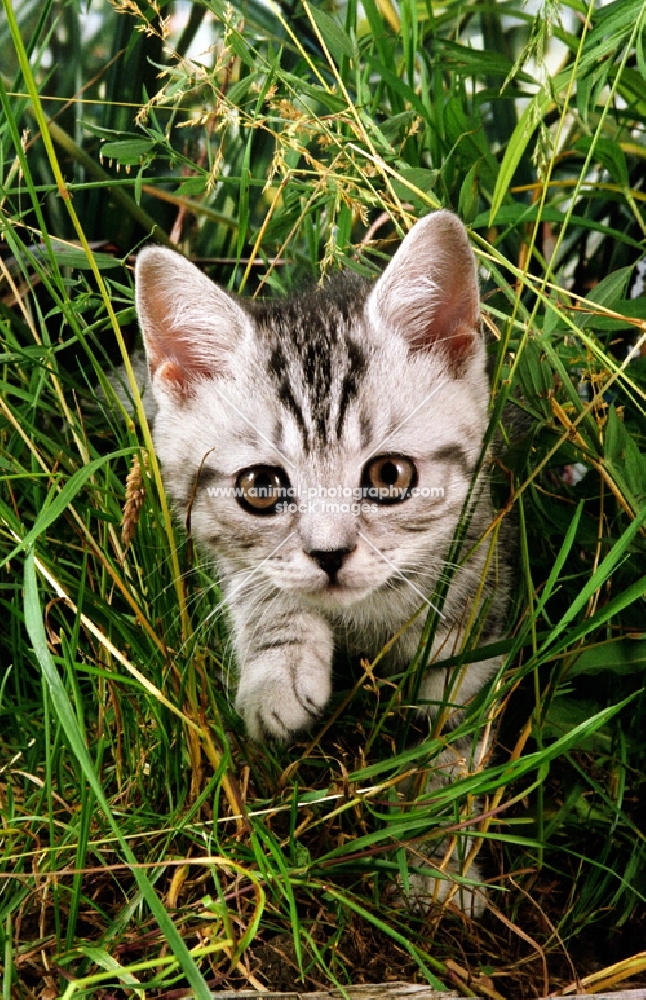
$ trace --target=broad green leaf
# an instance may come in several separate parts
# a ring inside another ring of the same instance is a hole
[[[230,87],[227,92],[227,99],[230,105],[238,106],[242,104],[249,91],[251,86],[260,80],[260,74],[253,73],[249,73]]]
[[[438,175],[438,171],[424,168],[403,168],[398,171],[398,176],[393,179],[393,187],[400,197],[411,199],[417,198],[415,188],[424,194],[431,192],[435,187]]]
[[[481,119],[465,113],[461,100],[457,98],[451,98],[446,105],[444,115],[447,139],[451,146],[456,146],[462,151],[467,151],[467,155],[471,158],[482,158],[486,163],[493,160],[486,137]]]
[[[611,406],[608,412],[604,448],[604,463],[628,500],[633,510],[638,510],[646,500],[646,458],[618,415],[615,407]]]
[[[178,188],[176,193],[184,197],[190,197],[202,194],[205,190],[207,178],[205,176],[192,177],[182,183]]]
[[[625,291],[628,282],[633,272],[633,267],[625,267],[612,272],[595,285],[588,295],[587,300],[607,307],[612,308]]]
[[[471,224],[477,215],[479,204],[479,187],[478,178],[480,161],[476,161],[468,172],[461,186],[458,204],[458,214],[467,225]]]
[[[614,331],[632,329],[637,337],[640,328],[630,321],[633,319],[646,320],[646,298],[639,297],[632,299],[620,298],[614,301],[612,308],[619,316],[611,317],[600,314],[594,317],[594,323],[590,325],[597,331],[605,330]]]
[[[391,67],[369,55],[366,61],[370,70],[380,76],[389,87],[392,93],[402,98],[405,102],[410,104],[429,125],[433,128],[433,122],[429,120],[429,114],[423,102],[407,83],[399,78]],[[396,112],[399,114],[404,112]]]
[[[540,210],[540,221],[559,224],[565,221],[567,215],[550,205],[541,206],[521,203],[500,205],[496,213],[495,218],[491,219],[490,213],[480,213],[473,222],[473,228],[479,229],[488,228],[492,225],[499,227],[514,227],[529,222],[534,222],[538,220]],[[642,244],[626,233],[604,224],[596,220],[574,214],[569,217],[569,228],[580,227],[600,234],[609,236],[618,241],[642,250]]]
[[[61,267],[70,267],[79,270],[91,270],[92,266],[89,261],[86,254],[81,250],[68,249],[63,252],[54,249]],[[95,264],[101,270],[108,270],[121,267],[123,263],[121,259],[112,255],[93,252],[92,257]]]
[[[138,165],[143,157],[147,155],[154,147],[155,143],[153,140],[141,138],[105,143],[100,148],[101,157],[116,161],[125,165]]]
[[[531,99],[528,105],[522,114],[510,139],[500,167],[492,198],[488,225],[493,225],[499,209],[511,186],[514,174],[532,136],[553,102],[552,96],[548,89],[543,89]]]
[[[484,77],[499,76],[503,81],[507,76],[512,68],[512,64],[507,56],[501,53],[472,48],[445,38],[438,40],[438,55],[446,65],[447,71],[458,69]],[[534,82],[532,76],[527,73],[520,72],[513,79],[530,83]]]
[[[639,638],[631,639],[627,638],[589,645],[573,661],[567,671],[567,680],[582,674],[595,675],[606,671],[619,676],[646,671],[646,641]]]
[[[284,71],[279,71],[278,77],[285,82],[298,94],[302,96],[311,98],[323,107],[334,113],[344,110],[347,106],[345,99],[334,92],[319,86],[305,82],[300,78]]]
[[[577,727],[584,728],[587,720],[595,716],[599,709],[599,703],[589,700],[577,699],[569,696],[558,696],[552,701],[546,718],[541,725],[541,733],[544,739],[558,739],[571,732]],[[582,735],[577,742],[577,749],[593,752],[609,753],[612,747],[612,733],[604,726]]]
[[[411,125],[418,117],[417,113],[413,110],[409,110],[392,116],[379,125],[379,130],[384,137],[389,141],[394,140],[402,130]]]
[[[621,147],[617,141],[610,140],[601,136],[596,139],[594,154],[608,171],[612,178],[620,187],[628,188],[630,184],[628,169],[626,162],[626,157]],[[589,152],[592,142],[592,136],[583,136],[574,144],[574,148],[585,154]]]
[[[549,401],[549,396],[554,390],[554,375],[541,343],[533,338],[528,338],[518,360],[518,376],[525,395],[547,418],[551,417],[551,407]]]
[[[595,22],[593,27],[585,41],[579,65],[579,73],[584,74],[610,55],[614,57],[621,54],[621,47],[631,34],[637,21],[644,15],[643,0],[615,0],[595,12]]]
[[[343,55],[350,58],[354,55],[351,42],[344,29],[338,21],[313,3],[307,6],[330,53],[339,64]]]
[[[625,267],[612,272],[601,280],[591,291],[586,298],[586,302],[591,303],[590,313],[578,312],[574,314],[574,321],[581,329],[594,328],[598,318],[594,311],[594,306],[599,305],[609,309],[614,309],[617,302],[624,294],[633,271],[633,267]],[[585,303],[581,303],[581,307],[585,310]]]
[[[609,406],[607,422],[605,431],[604,452],[605,456],[615,464],[620,464],[623,456],[626,438],[626,433],[623,421],[620,420],[614,406]]]

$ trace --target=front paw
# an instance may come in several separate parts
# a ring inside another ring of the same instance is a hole
[[[235,706],[245,723],[248,733],[258,741],[272,737],[284,741],[297,731],[309,728],[324,709],[330,697],[331,683],[331,651],[323,654],[297,643],[267,650],[259,657],[246,663],[242,668]]]

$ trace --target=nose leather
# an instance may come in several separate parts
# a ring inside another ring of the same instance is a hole
[[[317,562],[320,567],[327,574],[331,581],[333,581],[341,567],[345,558],[352,550],[344,548],[345,549],[315,550],[308,552],[309,556]]]

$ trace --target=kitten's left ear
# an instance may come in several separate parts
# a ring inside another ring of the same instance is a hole
[[[137,313],[142,331],[153,387],[171,391],[178,396],[190,395],[192,385],[199,379],[219,377],[226,371],[229,356],[249,325],[248,316],[235,300],[217,286],[194,265],[179,254],[161,247],[147,247],[138,254],[135,267],[135,296]]]
[[[481,342],[479,311],[479,290],[475,258],[464,227],[458,217],[447,211],[438,211],[419,220],[407,235],[374,288],[369,301],[370,318],[383,328],[395,328],[408,342],[412,351],[437,350],[444,355],[453,374],[458,375],[471,357],[475,355]]]

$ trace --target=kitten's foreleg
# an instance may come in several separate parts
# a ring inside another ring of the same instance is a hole
[[[324,709],[330,697],[333,644],[332,632],[327,623],[313,614],[297,612],[290,615],[283,614],[276,620],[262,623],[262,628],[249,629],[249,622],[238,634],[236,643],[239,662],[239,681],[235,707],[244,720],[249,734],[257,740],[272,737],[284,740],[297,731],[309,728]]]
[[[449,899],[464,912],[476,918],[481,917],[486,906],[486,893],[483,889],[460,884],[460,878],[476,883],[481,882],[481,870],[474,856],[474,837],[461,835],[461,842],[450,839],[427,850],[422,846],[416,851],[407,852],[412,867],[424,867],[423,860],[428,859],[429,867],[437,866],[444,874],[444,878],[412,873],[409,880],[408,906],[425,913],[433,903],[443,903]],[[437,716],[443,701],[454,707],[448,712],[449,724],[457,724],[462,713],[455,708],[474,696],[500,667],[499,658],[492,658],[477,664],[470,665],[462,672],[453,676],[442,670],[429,668],[421,684],[421,701],[432,725],[437,725]],[[490,721],[485,721],[474,749],[469,739],[455,741],[439,754],[434,763],[434,773],[426,782],[424,793],[427,797],[457,780],[480,770],[488,754],[491,740]],[[472,816],[476,817],[482,810],[482,803],[477,797],[472,803]]]
[[[422,845],[415,850],[408,850],[407,855],[411,866],[422,868],[427,864],[443,872],[444,877],[414,873],[410,874],[407,904],[411,909],[425,913],[433,903],[443,903],[449,899],[461,910],[470,916],[480,919],[486,906],[486,895],[483,889],[460,884],[460,878],[476,883],[481,882],[481,872],[477,861],[471,857],[474,840],[471,836],[463,836],[459,845],[450,838],[428,850]],[[484,736],[478,743],[471,766],[467,766],[466,756],[470,751],[465,744],[464,756],[456,746],[451,746],[442,751],[435,762],[435,773],[426,783],[424,797],[432,797],[433,793],[460,777],[465,777],[478,767],[488,749],[488,739]],[[472,815],[477,816],[481,810],[481,803],[477,798],[472,805]]]

